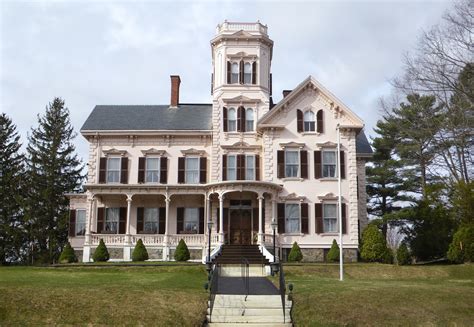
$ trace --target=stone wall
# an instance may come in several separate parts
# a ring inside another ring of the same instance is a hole
[[[83,262],[83,250],[74,250],[74,252],[77,258],[78,262]]]
[[[189,249],[190,255],[190,260],[201,260],[202,258],[202,249]],[[170,249],[170,257],[173,261],[174,257],[175,249]]]
[[[302,248],[301,251],[303,255],[303,259],[302,262],[326,262],[326,257],[329,249],[316,248]],[[358,249],[343,249],[344,262],[347,263],[358,262]],[[282,256],[283,261],[287,261],[287,258],[291,249],[285,247],[284,251],[283,258]]]
[[[162,259],[163,257],[163,249],[161,248],[147,248],[147,252],[148,252],[149,259]]]
[[[110,260],[123,259],[124,257],[124,249],[122,248],[115,248],[109,247],[107,248],[110,258]],[[93,255],[96,249],[97,248],[91,248],[90,252],[91,254],[91,259]]]

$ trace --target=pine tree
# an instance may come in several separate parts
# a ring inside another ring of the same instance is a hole
[[[3,112],[0,116],[0,218],[0,263],[22,260],[22,256],[24,252],[25,236],[23,225],[23,214],[21,207],[23,200],[21,191],[22,187],[21,179],[24,172],[24,157],[19,153],[21,145],[19,136],[15,126],[10,118]]]
[[[63,99],[56,98],[46,108],[44,116],[38,116],[38,127],[33,129],[29,138],[27,162],[29,189],[27,209],[30,239],[34,246],[32,253],[36,261],[53,262],[58,258],[61,249],[67,241],[68,211],[68,200],[64,194],[78,190],[83,178],[81,171],[83,167],[75,152],[75,147],[72,141],[76,135],[70,122],[69,111],[65,106]]]

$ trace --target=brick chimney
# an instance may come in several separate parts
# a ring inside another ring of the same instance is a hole
[[[179,75],[172,75],[170,76],[171,80],[171,96],[170,107],[172,107],[177,108],[179,104],[179,90],[181,81]]]
[[[291,92],[293,91],[291,90],[284,90],[282,91],[283,95],[283,99],[284,98]]]

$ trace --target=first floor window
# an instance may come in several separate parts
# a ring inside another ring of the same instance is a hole
[[[158,233],[159,224],[159,209],[157,208],[144,208],[144,219],[143,232],[146,233],[155,234],[153,233]]]
[[[106,210],[105,231],[107,232],[114,233],[118,233],[119,221],[120,212],[120,208],[107,208]]]
[[[149,183],[158,183],[159,181],[160,160],[160,158],[148,158],[147,156],[146,161],[146,182]]]
[[[236,180],[237,176],[236,177],[237,166],[236,168],[237,160],[237,156],[235,155],[228,155],[227,158],[227,180],[232,181],[232,180]]]
[[[246,166],[245,179],[248,180],[255,180],[255,156],[251,155],[246,156],[245,168]]]
[[[107,161],[107,183],[119,183],[120,181],[121,160],[121,158],[108,158]]]
[[[300,208],[299,204],[286,204],[285,207],[285,232],[288,233],[299,233],[300,231]]]
[[[338,232],[337,221],[337,205],[335,204],[323,204],[323,222],[324,226],[323,227],[325,232],[329,233],[330,232]]]
[[[185,172],[186,172],[185,177],[186,175],[185,180],[187,184],[195,184],[199,183],[199,158],[193,157],[186,157],[186,160],[185,165],[186,163]]]
[[[322,154],[323,177],[337,177],[336,170],[336,166],[337,160],[336,155],[336,151],[331,150],[329,151],[323,151]]]
[[[199,209],[197,208],[185,208],[184,219],[184,231],[187,233],[199,233],[198,227],[199,225]]]
[[[76,236],[80,236],[85,235],[86,225],[86,210],[76,210],[76,217],[75,230],[75,234]]]
[[[285,151],[285,177],[298,177],[299,171],[299,151],[289,150],[291,151]]]

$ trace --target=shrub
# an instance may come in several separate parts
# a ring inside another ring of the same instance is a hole
[[[59,263],[70,263],[77,262],[77,258],[74,251],[69,242],[68,242],[63,249],[63,250],[59,258]]]
[[[447,256],[450,261],[457,263],[474,262],[474,224],[468,224],[460,227],[454,235],[452,243],[449,245],[449,249],[447,253]]]
[[[148,253],[146,248],[141,239],[139,239],[133,251],[132,256],[132,261],[144,261],[149,259]]]
[[[174,255],[174,259],[177,261],[186,261],[190,259],[190,253],[186,244],[184,240],[182,238],[176,248]]]
[[[294,242],[292,247],[288,256],[288,262],[299,262],[303,259],[303,255],[299,246],[297,243],[298,242]]]
[[[392,254],[390,250],[387,246],[386,241],[382,234],[379,230],[376,225],[371,225],[369,224],[362,234],[362,239],[361,258],[366,261],[375,262],[392,263]]]
[[[327,254],[327,260],[332,262],[336,262],[339,261],[340,248],[339,247],[335,239],[334,239],[331,247],[328,253]]]
[[[398,248],[396,254],[397,261],[398,265],[407,265],[411,264],[411,256],[407,246],[405,243],[402,243]]]
[[[101,238],[98,246],[95,251],[93,255],[93,258],[94,262],[105,262],[109,260],[110,258],[107,248],[103,240]]]

